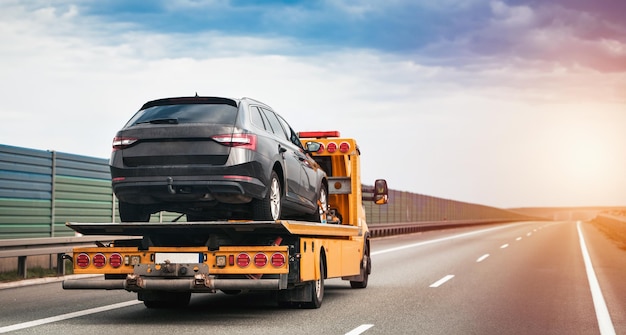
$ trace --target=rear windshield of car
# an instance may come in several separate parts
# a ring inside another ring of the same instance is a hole
[[[124,127],[125,128],[144,123],[163,124],[194,123],[229,124],[234,124],[237,116],[237,112],[238,108],[227,104],[182,104],[180,105],[170,105],[156,106],[141,110],[134,115],[127,123]]]

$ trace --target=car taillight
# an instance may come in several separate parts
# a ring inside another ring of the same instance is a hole
[[[86,268],[89,266],[90,262],[90,258],[88,254],[84,253],[80,253],[76,258],[76,265],[81,268]]]
[[[267,263],[268,260],[266,255],[263,253],[257,253],[254,258],[255,265],[258,267],[264,267]]]
[[[272,255],[271,262],[272,266],[276,267],[280,267],[284,266],[285,262],[285,258],[283,254],[279,253],[275,253]]]
[[[106,264],[106,257],[105,255],[101,253],[97,253],[93,258],[93,263],[95,267],[100,268],[104,267]]]
[[[247,149],[252,150],[256,150],[257,137],[253,134],[227,134],[225,135],[216,135],[211,137],[212,139],[221,144],[227,146]]]
[[[331,142],[327,144],[327,149],[326,149],[328,153],[332,153],[336,152],[337,148],[337,144],[333,142]]]
[[[238,266],[243,268],[248,266],[250,263],[250,257],[249,255],[245,253],[242,253],[237,256],[237,264]]]
[[[118,253],[113,253],[109,258],[109,263],[111,267],[116,268],[120,267],[121,266],[123,261],[123,257]]]
[[[137,138],[127,137],[115,137],[112,143],[113,151],[124,149],[132,145],[133,144],[139,140]]]
[[[339,147],[340,152],[345,153],[347,153],[349,151],[350,147],[349,143],[345,142],[342,142]]]

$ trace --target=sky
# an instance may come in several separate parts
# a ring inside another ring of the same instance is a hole
[[[362,182],[371,185],[376,178],[386,178],[391,189],[504,208],[562,206],[626,206],[626,19],[626,2],[619,0],[459,0],[317,1],[191,0],[127,1],[3,0],[0,4],[0,144],[108,158],[113,136],[144,102],[158,98],[195,95],[255,98],[266,103],[287,119],[295,130],[339,130],[342,136],[357,138],[362,154]]]

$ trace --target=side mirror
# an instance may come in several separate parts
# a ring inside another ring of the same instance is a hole
[[[307,153],[315,153],[319,151],[321,149],[322,145],[321,143],[317,142],[306,142],[305,149]]]
[[[378,205],[387,204],[388,200],[388,187],[385,179],[379,179],[375,181],[374,190],[374,195],[373,197],[374,203]]]
[[[378,205],[383,205],[388,203],[388,189],[387,184],[385,179],[379,179],[375,181],[374,187],[366,186],[362,186],[362,201],[372,201]]]

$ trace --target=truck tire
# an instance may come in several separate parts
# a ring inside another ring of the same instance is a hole
[[[309,309],[316,309],[321,307],[324,295],[324,283],[325,271],[324,260],[320,255],[320,278],[317,280],[309,283],[310,288],[311,292],[311,301],[303,303],[301,307]]]
[[[364,251],[363,258],[361,262],[360,271],[360,276],[359,276],[361,280],[355,281],[350,281],[351,288],[360,289],[366,288],[368,284],[368,278],[371,271],[371,261],[369,249],[366,242],[364,247]]]
[[[122,222],[149,222],[151,214],[145,207],[146,206],[119,201],[119,215]]]
[[[275,171],[271,171],[269,187],[265,198],[261,199],[254,199],[252,202],[252,212],[254,220],[263,221],[275,221],[280,219],[282,208],[282,191],[280,181]]]

